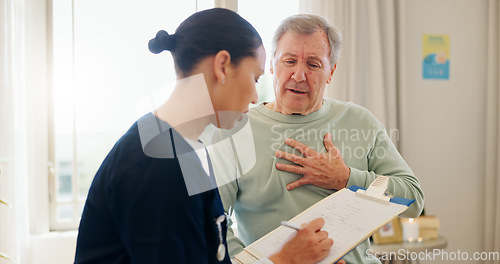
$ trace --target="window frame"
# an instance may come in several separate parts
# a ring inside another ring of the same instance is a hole
[[[48,144],[47,164],[48,180],[48,225],[50,231],[57,231],[74,230],[78,228],[81,217],[80,213],[85,203],[86,199],[80,197],[78,192],[80,184],[78,172],[77,134],[75,122],[75,117],[76,111],[73,107],[73,128],[72,139],[73,149],[72,158],[71,189],[72,193],[70,199],[62,201],[57,199],[59,187],[59,169],[57,165],[56,152],[55,117],[55,102],[54,98],[55,94],[54,77],[54,43],[53,39],[54,35],[54,27],[53,0],[46,0],[47,12],[47,32],[46,36],[47,48],[47,66],[48,70],[47,77],[48,81],[47,94],[47,109],[48,113],[46,119],[48,133],[46,140]],[[227,0],[223,1],[217,0],[195,0],[195,10],[197,11],[212,7],[224,7],[237,1],[233,0]],[[74,4],[75,0],[71,0],[71,15],[72,21],[71,30],[72,38],[71,42],[72,46],[71,70],[73,75],[72,78],[74,80],[75,73],[74,54],[75,29],[74,24]],[[74,207],[71,219],[58,219],[58,207],[62,205],[66,205]],[[72,87],[73,95],[75,87]]]

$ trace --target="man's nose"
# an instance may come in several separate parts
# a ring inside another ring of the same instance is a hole
[[[303,67],[305,66],[297,65],[294,70],[296,70],[295,71],[292,76],[295,82],[301,82],[306,80],[306,69]]]

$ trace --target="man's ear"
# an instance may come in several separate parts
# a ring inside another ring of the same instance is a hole
[[[214,71],[217,83],[222,83],[223,85],[226,81],[228,67],[230,66],[231,62],[231,57],[228,51],[224,50],[221,50],[215,55],[213,63]]]
[[[273,69],[273,62],[274,58],[272,56],[269,63],[270,63],[270,73],[273,74],[274,74]]]
[[[335,64],[332,68],[329,76],[327,80],[327,84],[330,84],[335,70],[336,70],[336,65],[338,64]]]

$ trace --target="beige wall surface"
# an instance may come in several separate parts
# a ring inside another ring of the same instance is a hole
[[[404,3],[404,13],[401,17],[404,31],[402,48],[404,65],[404,76],[402,82],[404,93],[402,118],[404,122],[401,135],[404,156],[420,180],[425,194],[425,209],[427,214],[437,215],[441,221],[440,233],[448,239],[448,252],[467,252],[471,254],[477,251],[482,251],[483,235],[483,179],[484,175],[485,127],[486,74],[487,58],[486,50],[487,38],[487,0],[411,0]],[[427,80],[422,78],[422,34],[448,34],[450,39],[450,80]],[[436,260],[431,263],[443,263]]]

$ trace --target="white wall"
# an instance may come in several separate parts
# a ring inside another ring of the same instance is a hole
[[[485,116],[486,74],[487,0],[410,0],[404,2],[405,13],[402,18],[405,31],[403,48],[405,57],[403,86],[406,97],[403,102],[406,109],[403,116],[406,125],[401,132],[403,155],[420,180],[425,194],[425,209],[427,214],[437,215],[441,221],[440,233],[448,239],[449,244],[446,250],[450,252],[459,250],[468,252],[483,251],[482,208],[483,197]],[[450,38],[450,80],[423,80],[422,75],[422,34],[448,34]]]

